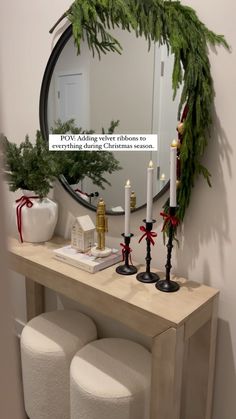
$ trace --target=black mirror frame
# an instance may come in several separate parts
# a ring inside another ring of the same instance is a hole
[[[49,131],[47,117],[48,99],[49,89],[52,77],[53,72],[59,57],[63,49],[69,40],[72,36],[72,25],[70,25],[62,34],[54,47],[47,63],[46,68],[44,73],[40,91],[39,112],[40,128],[44,139],[48,142]],[[63,187],[70,195],[73,198],[82,205],[87,208],[95,212],[97,208],[84,200],[72,189],[67,181],[63,175],[59,175],[59,180]],[[169,188],[169,182],[161,189],[161,190],[152,200],[157,201],[160,197],[164,195]],[[110,210],[106,210],[107,215],[123,215],[125,211],[119,212],[114,212]],[[132,213],[142,209],[146,207],[146,204],[144,204],[131,211]]]

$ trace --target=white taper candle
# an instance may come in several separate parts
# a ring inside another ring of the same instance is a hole
[[[153,163],[151,160],[147,169],[147,199],[146,218],[146,222],[152,222],[153,217],[152,216],[153,197],[153,176],[154,172]]]
[[[176,207],[176,187],[177,169],[177,148],[178,144],[177,140],[173,140],[171,144],[170,151],[170,207]]]
[[[124,232],[125,236],[129,236],[130,234],[130,199],[131,189],[131,185],[129,180],[127,180],[125,187],[125,230]]]

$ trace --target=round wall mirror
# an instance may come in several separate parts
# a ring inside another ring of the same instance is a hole
[[[79,56],[72,38],[72,30],[70,25],[65,31],[54,48],[48,62],[43,79],[40,97],[40,126],[44,137],[47,141],[49,133],[53,133],[57,127],[73,119],[73,127],[81,128],[81,132],[86,132],[105,133],[112,129],[115,134],[158,134],[158,151],[153,152],[147,151],[116,151],[111,153],[118,163],[119,169],[109,173],[105,170],[102,174],[104,181],[101,187],[93,183],[92,176],[86,175],[76,182],[62,175],[60,180],[65,189],[78,201],[91,209],[96,209],[97,199],[101,197],[105,200],[108,213],[113,215],[123,213],[124,205],[124,185],[129,178],[136,198],[136,210],[146,205],[146,170],[151,159],[154,164],[155,171],[154,178],[154,199],[158,199],[168,189],[169,173],[169,147],[171,142],[176,136],[177,115],[180,93],[173,102],[172,81],[173,57],[168,54],[165,46],[159,46],[153,43],[148,51],[148,42],[142,37],[137,38],[134,33],[118,29],[113,31],[114,38],[118,39],[123,49],[122,54],[114,53],[103,54],[100,58],[92,55],[86,42],[82,43]],[[104,153],[102,150],[95,153]]]

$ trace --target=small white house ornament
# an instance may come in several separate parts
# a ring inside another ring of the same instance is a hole
[[[76,218],[71,231],[71,247],[75,249],[80,252],[85,252],[89,250],[94,244],[95,226],[93,222],[89,216],[85,215],[86,216],[81,216]]]

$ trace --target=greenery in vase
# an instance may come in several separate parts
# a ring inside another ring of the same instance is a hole
[[[69,184],[75,184],[87,177],[91,179],[94,184],[104,189],[104,184],[110,185],[110,182],[104,177],[104,173],[113,173],[113,172],[121,169],[119,162],[114,156],[112,152],[104,151],[85,151],[75,151],[53,152],[59,167],[60,174],[64,176]],[[92,130],[84,130],[80,127],[76,127],[74,120],[72,119],[63,123],[59,120],[55,122],[55,127],[51,130],[53,134],[64,134],[68,133],[75,134],[92,134],[96,132]],[[112,121],[107,131],[108,134],[112,134],[119,123],[118,119],[117,121]],[[105,134],[105,129],[102,127],[102,133]]]
[[[6,137],[1,136],[1,147],[3,151],[4,170],[10,191],[15,191],[19,189],[34,191],[34,193],[41,198],[46,197],[52,187],[52,183],[59,174],[59,167],[57,162],[51,158],[50,152],[48,150],[48,145],[42,137],[40,131],[37,131],[35,144],[32,144],[29,139],[28,135],[26,135],[25,140],[18,145],[10,142]]]

